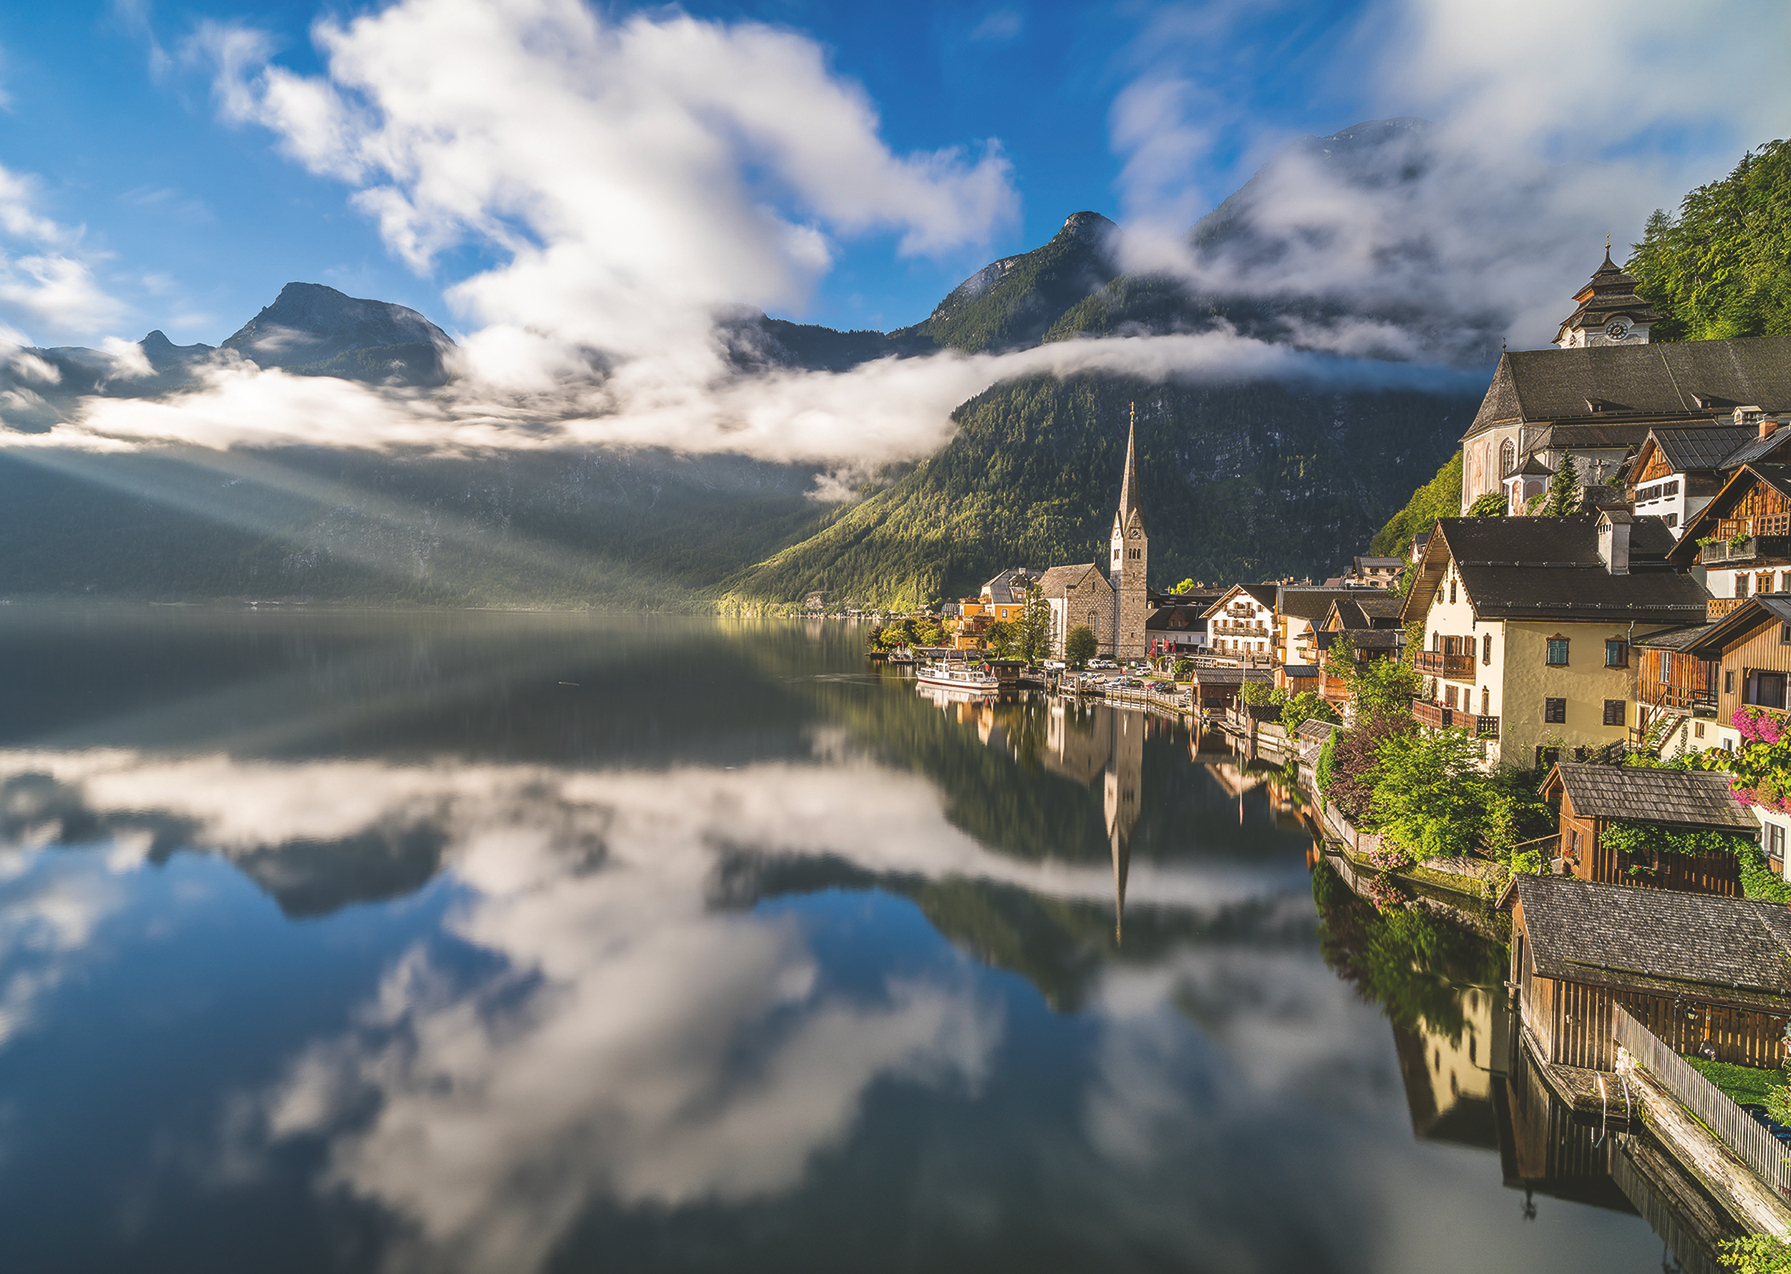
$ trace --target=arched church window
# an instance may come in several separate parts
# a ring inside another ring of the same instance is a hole
[[[1513,440],[1507,439],[1500,445],[1500,477],[1507,475],[1515,468],[1515,446]]]

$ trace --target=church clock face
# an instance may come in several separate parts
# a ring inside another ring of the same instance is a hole
[[[1140,538],[1140,532],[1137,528],[1133,528],[1130,532],[1130,538]]]
[[[1625,340],[1630,332],[1629,323],[1620,319],[1612,322],[1606,327],[1606,334],[1609,339],[1620,341]]]

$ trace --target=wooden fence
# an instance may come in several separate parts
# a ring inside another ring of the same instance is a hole
[[[1663,1040],[1638,1022],[1620,1005],[1613,1005],[1613,1032],[1616,1042],[1633,1054],[1638,1064],[1655,1076],[1674,1096],[1780,1195],[1791,1198],[1791,1152],[1745,1111],[1671,1049]]]

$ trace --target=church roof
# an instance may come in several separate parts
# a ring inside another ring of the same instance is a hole
[[[1593,423],[1596,417],[1654,417],[1671,423],[1710,418],[1712,409],[1723,404],[1756,404],[1770,414],[1791,409],[1791,333],[1750,338],[1518,351],[1503,354],[1467,438],[1499,425],[1522,423]]]
[[[1048,569],[1040,575],[1037,586],[1047,598],[1061,596],[1069,586],[1079,586],[1089,573],[1095,574],[1104,584],[1108,581],[1092,562],[1080,564],[1055,566]]]
[[[1129,428],[1120,499],[1115,521],[1117,527],[1129,528],[1135,524],[1142,530],[1143,525],[1140,504],[1140,495],[1135,452],[1135,411],[1133,421]]]

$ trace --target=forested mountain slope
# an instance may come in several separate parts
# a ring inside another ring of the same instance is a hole
[[[730,581],[729,592],[748,598],[791,599],[819,589],[834,599],[868,605],[906,605],[967,594],[1006,566],[1103,561],[1118,493],[1130,402],[1138,406],[1138,462],[1154,582],[1326,574],[1365,545],[1417,475],[1427,475],[1471,419],[1479,397],[1388,391],[1329,392],[1274,383],[1163,386],[1087,374],[1061,381],[1040,377],[995,387],[960,408],[958,437],[891,487],[847,511],[819,533]]]

